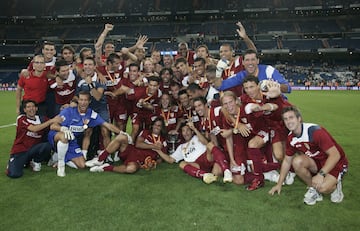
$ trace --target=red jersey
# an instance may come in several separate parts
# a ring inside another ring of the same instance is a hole
[[[161,142],[163,146],[162,151],[165,153],[167,153],[167,145],[166,138],[160,135],[157,135],[153,134],[148,130],[144,130],[139,133],[139,137],[140,137],[144,138],[144,142],[148,144],[154,144],[157,142]],[[145,155],[153,157],[151,158],[153,159],[157,159],[158,154],[154,151],[150,149],[140,149],[144,154]]]
[[[342,165],[347,165],[348,161],[342,148],[334,139],[325,128],[323,128],[316,124],[306,123],[302,123],[302,133],[299,137],[295,136],[292,132],[289,133],[286,146],[286,155],[292,156],[296,153],[300,153],[304,154],[313,159],[320,162],[324,162],[328,157],[326,153],[327,150],[332,147],[335,146],[340,154],[340,159],[338,163]]]
[[[17,124],[16,131],[16,137],[13,144],[11,151],[11,154],[19,153],[28,151],[32,146],[41,143],[43,139],[43,137],[47,131],[47,129],[44,129],[40,131],[36,132],[32,132],[27,129],[31,125],[37,125],[42,123],[46,121],[47,120],[36,115],[34,120],[26,117],[26,115],[20,115],[17,119],[16,126]]]
[[[155,107],[155,111],[154,116],[163,118],[165,123],[166,129],[168,132],[175,129],[178,121],[181,116],[181,114],[177,106],[174,106],[169,109],[162,109],[159,105]]]
[[[45,71],[44,70],[40,76],[35,76],[33,71],[31,71],[28,77],[20,76],[18,83],[19,86],[24,89],[24,93],[22,101],[23,100],[33,100],[38,103],[41,103],[45,101],[48,88],[48,80],[46,76],[47,72]]]
[[[60,105],[69,104],[73,98],[75,94],[76,90],[76,78],[73,72],[71,70],[66,80],[63,80],[63,85],[59,86],[55,79],[53,79],[49,81],[50,89],[54,90],[55,94],[55,102]]]

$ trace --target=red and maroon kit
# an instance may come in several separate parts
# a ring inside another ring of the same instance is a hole
[[[348,161],[342,148],[334,139],[329,133],[326,129],[316,124],[306,123],[302,123],[302,133],[300,137],[295,136],[293,133],[289,133],[287,138],[286,151],[286,156],[292,156],[296,153],[304,154],[313,159],[317,165],[318,169],[321,169],[324,165],[328,157],[326,151],[332,147],[335,146],[340,154],[340,159],[333,169],[330,172],[330,174],[337,178],[340,172],[344,171],[344,169],[347,169]]]
[[[11,150],[11,154],[19,153],[28,151],[31,147],[42,142],[43,138],[47,131],[47,129],[44,129],[40,131],[36,132],[32,132],[27,129],[31,125],[37,125],[42,123],[46,121],[47,119],[36,115],[34,120],[29,118],[25,115],[20,115],[17,119],[16,136]]]
[[[151,96],[148,92],[148,87],[135,87],[134,89],[134,93],[132,94],[127,94],[127,99],[134,101],[135,105],[133,108],[133,112],[132,123],[134,124],[138,124],[140,125],[144,123],[146,128],[150,126],[151,118],[154,112],[146,109],[139,105],[139,100],[142,99],[146,102],[150,103],[151,104],[155,107],[158,105],[161,94],[160,90],[159,90],[152,95]]]
[[[53,79],[49,80],[50,89],[52,89],[55,93],[55,100],[56,104],[60,105],[69,104],[75,95],[77,83],[76,78],[72,71],[70,71],[68,77],[65,81],[64,79],[63,82],[61,86],[57,83],[55,79]]]
[[[107,103],[109,107],[109,110],[110,120],[119,122],[120,121],[125,122],[127,118],[126,105],[125,107],[126,100],[125,95],[120,95],[114,98],[110,96],[106,96]],[[106,67],[107,66],[100,66],[96,68],[102,75],[106,77],[106,87],[107,87],[106,91],[110,91],[113,92],[124,84],[123,75],[125,69],[123,68],[120,69],[115,72],[108,71]],[[125,67],[125,62],[121,62],[121,67]]]
[[[163,117],[167,132],[172,131],[170,130],[175,130],[176,128],[177,123],[181,117],[182,116],[177,106],[174,106],[169,109],[164,109],[160,108],[160,104],[155,107],[154,117]]]

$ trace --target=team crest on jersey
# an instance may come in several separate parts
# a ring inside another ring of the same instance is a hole
[[[248,123],[246,118],[241,118],[241,121],[245,124],[247,124]]]
[[[120,74],[118,73],[116,73],[114,74],[115,78],[119,78]]]

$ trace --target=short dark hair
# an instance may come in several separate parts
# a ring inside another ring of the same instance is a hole
[[[146,79],[150,82],[151,81],[155,81],[159,83],[161,82],[161,81],[160,77],[155,76],[151,76]]]
[[[257,59],[259,58],[258,55],[257,51],[252,49],[249,49],[245,50],[245,51],[243,55],[244,58],[245,56],[246,55],[251,54],[255,54]]]
[[[256,82],[254,83],[259,84],[259,79],[256,77],[252,75],[249,75],[245,77],[242,84],[244,85],[244,83],[251,82]]]
[[[113,64],[115,61],[115,59],[121,59],[121,58],[118,54],[114,53],[110,53],[112,54],[109,54],[106,60],[106,64],[110,64],[109,63]]]
[[[173,75],[173,70],[170,68],[162,68],[159,74],[160,78],[167,70],[169,72],[172,77]]]
[[[205,105],[207,105],[207,101],[205,97],[201,96],[193,98],[193,103],[197,102],[195,101],[200,101],[201,102]]]
[[[64,47],[61,48],[61,52],[62,54],[64,50],[68,50],[72,52],[71,53],[75,54],[75,50],[70,44],[66,44],[62,46]]]
[[[197,90],[202,90],[202,89],[198,84],[194,83],[190,83],[187,88],[188,91],[193,92]]]
[[[38,105],[36,101],[32,100],[24,100],[22,103],[22,108],[25,109],[25,107],[26,107],[28,103],[33,103],[37,108],[38,106]]]
[[[68,66],[69,65],[64,59],[60,59],[55,62],[56,71],[59,71],[60,69],[60,67],[64,66]]]

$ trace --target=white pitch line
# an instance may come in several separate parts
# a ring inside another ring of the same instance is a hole
[[[9,124],[0,126],[0,128],[4,128],[14,126],[17,124],[15,123],[11,123],[13,124]]]

